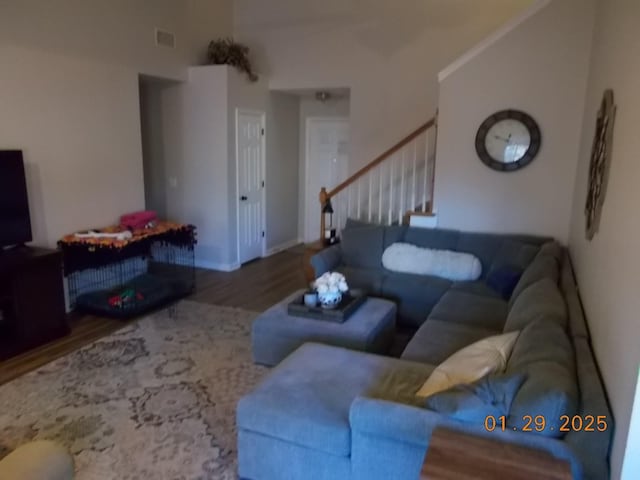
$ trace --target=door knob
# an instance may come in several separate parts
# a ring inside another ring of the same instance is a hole
[[[243,196],[240,197],[241,202],[242,201],[244,201],[248,200],[248,197],[243,195]]]

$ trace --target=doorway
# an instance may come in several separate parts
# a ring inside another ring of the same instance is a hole
[[[236,162],[237,222],[238,262],[242,264],[265,255],[265,112],[236,109]]]
[[[349,160],[349,148],[350,136],[349,119],[341,117],[310,117],[306,120],[305,197],[304,242],[308,243],[318,240],[320,236],[320,207],[318,197],[321,187],[326,187],[328,191],[336,186],[347,177]]]

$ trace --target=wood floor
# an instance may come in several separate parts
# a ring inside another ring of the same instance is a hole
[[[263,259],[252,262],[233,272],[220,272],[198,269],[196,275],[196,291],[189,299],[209,304],[238,307],[254,311],[262,311],[277,302],[290,293],[306,286],[302,265],[304,246],[298,246]],[[0,363],[0,385],[109,334],[129,323],[124,321],[85,315],[72,315],[70,319],[71,333],[63,338]]]

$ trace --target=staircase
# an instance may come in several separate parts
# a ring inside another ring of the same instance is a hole
[[[321,238],[325,238],[325,231],[329,226],[324,212],[333,210],[332,227],[340,231],[345,225],[348,218],[356,219],[372,223],[388,225],[407,223],[409,216],[414,214],[431,215],[433,211],[433,200],[436,144],[437,136],[437,116],[424,124],[334,188],[329,191],[323,187],[319,195],[321,222]]]

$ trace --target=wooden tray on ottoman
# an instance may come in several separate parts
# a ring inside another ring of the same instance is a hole
[[[336,308],[332,309],[325,309],[320,306],[313,307],[309,307],[304,304],[304,295],[295,298],[293,302],[289,303],[287,311],[289,315],[333,322],[342,323],[348,319],[359,307],[367,298],[365,295],[353,296],[348,294],[343,296],[342,300]]]

